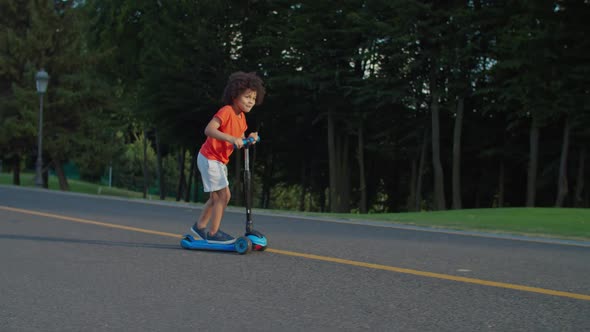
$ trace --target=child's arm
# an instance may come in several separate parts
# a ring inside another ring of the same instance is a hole
[[[204,132],[206,136],[214,138],[219,140],[224,141],[237,146],[240,149],[243,145],[242,138],[234,137],[228,134],[222,132],[218,129],[221,125],[221,121],[215,116],[207,125]]]

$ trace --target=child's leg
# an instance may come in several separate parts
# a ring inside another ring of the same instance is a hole
[[[209,232],[211,235],[215,235],[219,229],[222,218],[225,210],[231,197],[231,194],[228,187],[224,187],[226,188],[213,192],[211,192],[210,201],[212,201],[211,214],[211,226]]]
[[[212,211],[213,203],[212,195],[211,194],[208,200],[205,204],[204,204],[202,212],[197,222],[197,225],[198,229],[202,229],[206,228],[210,220]]]

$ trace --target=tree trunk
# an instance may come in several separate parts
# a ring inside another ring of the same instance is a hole
[[[327,212],[326,209],[327,204],[326,202],[328,198],[326,196],[326,188],[321,188],[321,190],[319,192],[319,212]]]
[[[143,135],[143,158],[142,167],[144,180],[143,187],[143,199],[147,198],[147,196],[149,185],[149,177],[147,163],[147,140],[148,140],[146,131],[144,128]]]
[[[367,190],[365,174],[364,140],[364,122],[360,120],[359,124],[358,135],[358,148],[357,146],[358,153],[357,157],[359,166],[359,187],[360,195],[359,212],[365,215],[368,211],[367,194]]]
[[[320,197],[323,191],[324,192],[326,188],[324,183],[326,178],[318,174],[322,174],[322,169],[317,166],[318,160],[310,160],[309,169],[309,187],[310,185],[309,192],[308,207],[308,211],[314,212],[323,210],[323,202]]]
[[[271,189],[273,173],[273,153],[272,146],[269,146],[270,151],[264,162],[265,163],[264,172],[262,183],[261,204],[262,208],[267,209],[269,208],[270,204]]]
[[[350,212],[350,176],[349,153],[349,143],[348,136],[340,134],[336,129],[336,122],[332,111],[328,111],[328,131],[327,135],[329,164],[329,192],[330,212],[337,212],[346,213]]]
[[[161,200],[165,200],[166,196],[165,175],[163,169],[163,161],[161,148],[159,139],[159,135],[157,129],[155,129],[155,137],[157,156],[157,170],[159,181],[159,186],[160,198]]]
[[[13,184],[15,185],[19,185],[19,187],[21,183],[20,176],[20,165],[21,161],[20,159],[20,155],[16,154],[13,159]]]
[[[62,162],[59,160],[53,159],[53,162],[58,180],[59,186],[61,191],[69,191],[69,185],[64,171]]]
[[[440,158],[440,139],[439,100],[440,92],[434,83],[431,84],[432,98],[431,108],[432,118],[432,152],[434,175],[434,210],[446,210],[446,202],[444,188],[444,175],[442,165]]]
[[[559,168],[557,198],[556,197],[555,207],[562,207],[566,196],[568,193],[567,165],[568,153],[569,146],[570,126],[570,122],[568,117],[566,117],[564,127],[562,146],[561,151],[560,166]]]
[[[426,166],[426,159],[428,155],[427,153],[428,141],[428,137],[429,131],[427,127],[424,131],[424,135],[420,154],[420,158],[417,176],[416,191],[415,211],[421,211],[422,195],[422,191],[424,170]]]
[[[538,164],[539,136],[539,128],[538,121],[534,115],[532,118],[530,133],[529,137],[530,143],[530,147],[529,162],[527,180],[527,188],[526,207],[535,207],[536,185],[536,181]]]
[[[406,207],[409,212],[416,211],[416,188],[418,168],[418,161],[420,157],[419,152],[417,152],[415,157],[412,158],[410,164],[410,178],[408,191],[409,193],[407,201]],[[413,105],[416,110],[419,108],[417,98],[415,98]]]
[[[185,154],[184,149],[181,148],[179,152],[178,158],[179,168],[179,176],[177,188],[176,201],[180,201],[183,195],[182,195],[185,185],[184,162],[185,164]]]
[[[193,181],[193,177],[195,172],[196,161],[196,157],[194,154],[191,158],[191,163],[190,167],[189,178],[187,182],[187,188],[185,194],[185,202],[190,202],[191,200],[192,185]]]
[[[42,170],[42,179],[43,185],[42,183],[43,188],[48,189],[49,187],[49,172],[48,167],[44,167]]]
[[[585,180],[584,176],[585,160],[586,151],[586,147],[583,147],[580,151],[578,167],[577,175],[576,179],[575,202],[575,207],[582,207],[584,204],[582,194]]]
[[[454,126],[453,149],[452,189],[453,200],[452,205],[453,209],[462,209],[461,188],[461,140],[462,126],[464,111],[464,101],[463,97],[459,97],[457,103],[457,108],[455,122]]]
[[[418,165],[418,161],[415,157],[411,160],[410,167],[410,173],[409,190],[409,194],[406,206],[408,211],[411,212],[415,211],[416,192],[417,172]]]
[[[349,136],[345,135],[341,140],[341,147],[339,156],[338,160],[339,166],[339,184],[341,185],[339,189],[339,193],[341,193],[340,205],[338,211],[342,213],[350,213],[350,204],[351,180],[350,182],[351,175],[349,159],[349,142]]]
[[[500,208],[504,206],[505,188],[505,165],[503,160],[500,161],[498,180],[498,184],[497,203],[497,207]]]
[[[307,167],[306,165],[307,161],[305,157],[302,157],[300,178],[300,190],[298,202],[298,211],[305,211],[305,199],[307,191],[308,183],[307,174],[307,170],[306,172]]]
[[[507,136],[504,132],[502,143],[502,151],[499,156],[499,163],[498,180],[497,203],[498,208],[504,207],[505,202],[506,170],[506,163],[505,159],[506,153],[505,151],[508,151],[507,142]]]
[[[329,170],[329,194],[328,198],[330,203],[330,212],[338,212],[338,209],[340,198],[338,191],[337,159],[336,142],[336,137],[334,121],[332,111],[328,111],[328,146]]]

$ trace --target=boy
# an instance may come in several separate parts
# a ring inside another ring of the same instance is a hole
[[[216,113],[206,127],[204,132],[207,137],[199,152],[197,159],[198,168],[201,174],[205,193],[209,192],[210,196],[204,207],[199,219],[191,228],[191,232],[199,238],[215,243],[231,243],[235,241],[233,237],[219,229],[223,213],[231,197],[226,166],[235,146],[242,148],[244,136],[247,127],[245,115],[250,112],[254,105],[261,105],[265,92],[262,81],[255,73],[236,72],[231,74],[223,93],[222,101],[225,105]],[[259,135],[254,132],[248,136],[254,138],[255,143]],[[205,231],[210,222],[209,232]]]

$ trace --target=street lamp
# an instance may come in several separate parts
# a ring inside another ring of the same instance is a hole
[[[40,104],[39,113],[38,143],[38,147],[36,165],[36,173],[35,184],[38,188],[43,186],[42,169],[43,162],[42,161],[42,139],[43,117],[43,96],[47,89],[49,78],[48,73],[43,69],[42,69],[36,73],[36,88],[39,95]]]

